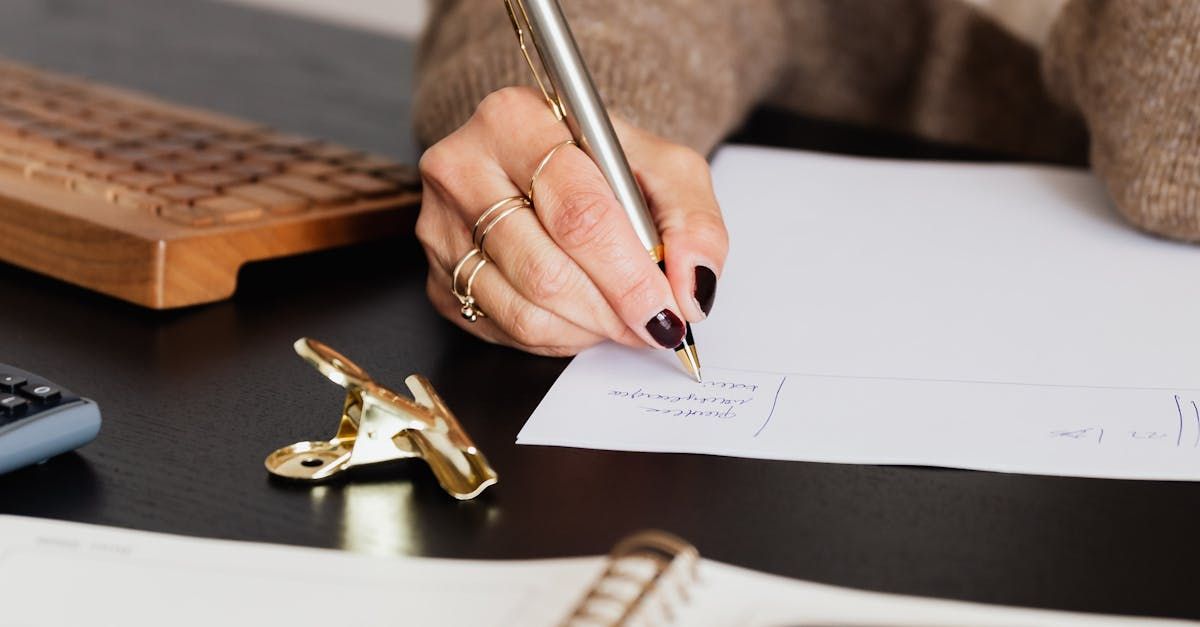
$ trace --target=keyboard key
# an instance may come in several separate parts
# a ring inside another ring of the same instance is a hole
[[[392,182],[364,174],[350,173],[329,177],[327,181],[352,190],[360,195],[369,197],[385,195],[395,190],[396,186]]]
[[[16,417],[24,414],[29,404],[25,399],[12,395],[0,395],[0,415],[10,417]]]
[[[362,155],[352,159],[342,161],[343,164],[352,169],[363,172],[372,172],[382,170],[393,167],[397,165],[395,161],[386,157],[375,155]]]
[[[105,150],[114,149],[116,142],[108,138],[96,136],[78,136],[70,140],[64,144],[63,148],[71,153],[88,157],[96,157],[103,154]]]
[[[319,177],[343,172],[343,168],[326,161],[298,161],[287,164],[287,173],[297,175],[309,177]]]
[[[217,223],[217,218],[212,213],[205,209],[181,204],[163,204],[157,209],[158,215],[164,219],[179,225],[191,227],[202,227],[211,226]]]
[[[220,190],[225,187],[247,182],[250,178],[230,172],[210,170],[205,170],[182,175],[183,182],[209,188]]]
[[[111,189],[106,193],[106,198],[111,202],[119,206],[131,209],[150,211],[154,211],[157,207],[163,204],[162,200],[145,193],[124,189]]]
[[[217,131],[211,129],[200,127],[192,127],[186,124],[178,125],[179,130],[174,133],[174,138],[189,142],[194,145],[203,147],[208,145],[223,138],[223,134]]]
[[[235,197],[226,196],[203,199],[197,203],[197,207],[211,211],[221,221],[227,223],[237,223],[255,220],[263,216],[263,209],[250,201]]]
[[[303,154],[307,155],[314,158],[335,161],[342,161],[362,156],[359,152],[345,147],[320,143],[304,149]]]
[[[169,135],[149,141],[148,145],[167,154],[184,154],[195,150],[196,145],[194,142],[168,134]]]
[[[278,169],[273,165],[260,162],[242,162],[238,161],[219,166],[220,170],[229,172],[246,177],[251,180],[258,180],[263,177],[275,174]]]
[[[193,172],[204,169],[206,166],[201,165],[189,160],[176,157],[160,157],[139,161],[136,165],[142,170],[160,174],[174,178],[186,173]]]
[[[0,169],[12,173],[23,173],[29,162],[24,158],[3,153],[0,153]]]
[[[283,170],[285,166],[295,161],[295,156],[290,153],[284,152],[273,152],[260,150],[256,149],[248,152],[243,155],[243,160],[249,163],[263,164],[271,167],[273,171],[279,171]]]
[[[25,141],[22,152],[33,161],[45,164],[54,165],[64,165],[74,159],[75,155],[60,149],[49,143],[40,143]]]
[[[259,124],[230,117],[210,111],[193,110],[189,110],[187,123],[214,129],[230,135],[244,135],[267,130]]]
[[[259,143],[247,140],[228,138],[220,141],[214,144],[216,148],[225,152],[229,152],[241,156],[257,148]]]
[[[20,392],[25,397],[33,400],[38,403],[44,404],[56,401],[61,397],[61,390],[53,386],[43,384],[41,385],[24,387]]]
[[[295,135],[288,135],[277,133],[269,133],[262,137],[263,145],[263,149],[271,151],[296,153],[301,152],[305,149],[320,145],[319,141],[311,138]]]
[[[11,113],[0,114],[0,134],[19,135],[23,133],[25,127],[33,121],[24,114],[20,112],[15,111]]]
[[[136,113],[135,118],[126,120],[121,123],[120,130],[121,137],[126,140],[139,142],[143,150],[141,155],[130,155],[134,161],[164,154],[160,149],[150,149],[150,144],[162,136],[163,131],[159,127],[143,123],[136,119]]]
[[[204,150],[190,154],[189,158],[199,164],[208,167],[214,167],[223,168],[223,166],[237,162],[238,157],[235,153],[226,151],[218,150],[207,146]]]
[[[263,207],[268,211],[274,214],[286,214],[302,212],[308,208],[309,201],[303,197],[287,192],[281,189],[259,184],[250,184],[227,188],[227,193],[247,200]]]
[[[332,204],[348,200],[354,196],[351,192],[343,188],[302,177],[285,175],[264,179],[263,183],[303,196],[318,204]]]
[[[53,145],[57,145],[64,140],[70,137],[72,133],[50,122],[40,122],[24,127],[24,134],[27,135],[29,140]]]
[[[116,149],[106,153],[106,157],[112,160],[131,165],[157,157],[161,155],[161,152],[143,147],[123,147],[125,148]]]
[[[167,185],[173,183],[170,178],[157,173],[135,171],[115,175],[111,177],[111,180],[136,190],[148,191],[158,186]]]
[[[109,202],[115,202],[115,193],[125,189],[114,184],[97,179],[80,177],[74,180],[72,190],[78,193],[101,198]]]
[[[27,382],[25,378],[19,376],[8,374],[0,374],[0,392],[15,392],[17,388],[23,385]]]
[[[45,165],[34,165],[26,168],[26,176],[31,180],[54,187],[71,188],[75,174],[63,168]]]
[[[22,139],[18,137],[7,135],[0,133],[0,150],[10,154],[23,155],[27,155],[34,151],[33,147]]]
[[[154,194],[165,200],[185,204],[192,204],[201,199],[211,197],[217,195],[214,190],[191,185],[181,184],[176,184],[157,187],[153,191]]]
[[[104,180],[109,179],[119,174],[127,172],[132,172],[133,168],[127,164],[116,162],[85,160],[81,159],[71,161],[68,165],[69,168],[83,173],[93,178]]]

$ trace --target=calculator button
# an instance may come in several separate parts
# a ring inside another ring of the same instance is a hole
[[[0,415],[5,416],[18,416],[23,414],[27,408],[28,402],[22,398],[10,395],[4,395],[0,397]]]
[[[58,400],[61,396],[61,392],[58,388],[48,385],[27,385],[19,391],[24,396],[40,403],[48,403]]]
[[[26,383],[26,379],[16,375],[0,374],[0,392],[15,392],[18,387]]]

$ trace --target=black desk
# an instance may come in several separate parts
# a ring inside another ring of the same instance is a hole
[[[1193,566],[1200,562],[1200,484],[1054,478],[918,468],[834,465],[514,446],[516,432],[566,363],[479,344],[437,317],[425,304],[423,263],[412,242],[405,240],[248,267],[233,301],[171,313],[147,312],[0,264],[0,359],[58,380],[99,401],[106,420],[99,440],[79,453],[0,478],[0,511],[181,534],[348,549],[383,554],[486,558],[524,558],[603,553],[617,537],[646,526],[671,530],[693,541],[708,557],[783,575],[870,589],[1063,609],[1200,617]],[[404,157],[413,155],[406,127],[410,44],[197,0],[6,0],[0,6],[0,53],[145,89],[174,98]],[[400,475],[310,489],[269,481],[261,460],[278,445],[332,433],[341,392],[292,354],[290,343],[302,335],[325,340],[395,386],[414,370],[430,377],[501,474],[501,483],[476,502],[458,503],[441,493],[425,468],[414,464]]]

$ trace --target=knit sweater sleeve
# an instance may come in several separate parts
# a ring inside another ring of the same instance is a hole
[[[564,10],[602,97],[610,110],[637,126],[705,153],[739,124],[751,108],[771,90],[786,58],[786,28],[774,0],[563,0]],[[534,85],[532,75],[521,54],[502,0],[434,0],[431,18],[420,45],[414,111],[417,136],[424,145],[433,144],[466,121],[486,94],[508,85]]]

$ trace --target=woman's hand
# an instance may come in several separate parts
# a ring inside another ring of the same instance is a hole
[[[461,303],[451,291],[452,269],[473,248],[472,227],[488,207],[507,197],[528,195],[531,176],[550,150],[571,137],[564,123],[556,120],[539,92],[514,86],[491,93],[462,127],[426,151],[419,163],[425,190],[416,232],[429,259],[428,295],[441,314],[480,338],[542,355],[570,355],[609,338],[626,345],[675,348],[683,339],[683,320],[700,321],[708,314],[729,244],[704,157],[692,150],[669,142],[616,120],[615,127],[662,236],[668,273],[664,275],[645,250],[599,169],[578,147],[569,144],[559,148],[536,176],[533,209],[518,209],[493,226],[484,242],[490,262],[480,269],[470,292],[486,315],[472,324],[460,314]]]

